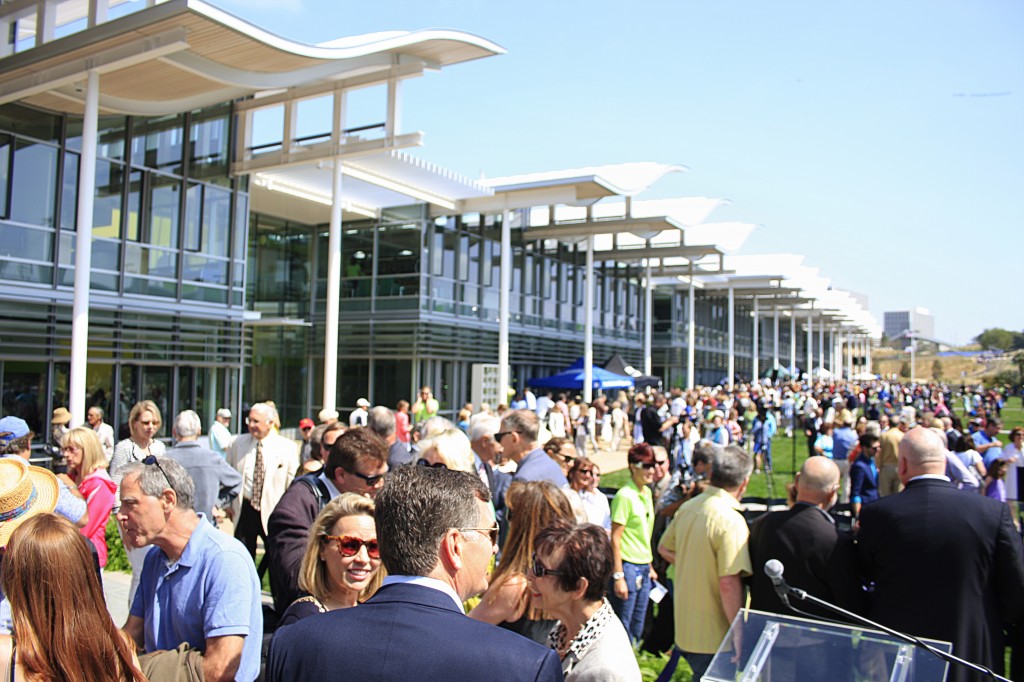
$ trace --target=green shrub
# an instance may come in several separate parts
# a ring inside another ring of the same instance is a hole
[[[108,551],[108,561],[105,570],[130,573],[131,571],[131,566],[119,535],[116,520],[112,517],[108,522],[105,530],[106,540]]]

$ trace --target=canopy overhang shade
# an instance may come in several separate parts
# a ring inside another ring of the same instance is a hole
[[[581,357],[573,366],[552,376],[532,379],[528,382],[531,386],[539,388],[558,388],[580,390],[584,389],[584,372],[583,361]],[[632,377],[616,374],[595,365],[592,369],[592,388],[601,390],[610,389],[625,389],[634,387],[635,383]]]
[[[627,364],[619,354],[615,354],[604,364],[604,369],[616,374],[631,377],[634,381],[635,387],[639,389],[650,388],[656,388],[662,384],[662,380],[660,376],[645,375],[640,371]]]

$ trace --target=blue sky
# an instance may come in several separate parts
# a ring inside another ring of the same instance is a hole
[[[865,293],[880,324],[883,311],[924,305],[935,315],[937,337],[962,344],[987,327],[1024,328],[1024,257],[1024,4],[1016,0],[788,1],[769,3],[712,0],[621,3],[604,0],[521,0],[515,3],[475,0],[352,2],[345,0],[213,0],[216,5],[281,36],[312,43],[374,31],[448,27],[475,33],[506,47],[508,54],[457,66],[406,83],[402,128],[426,132],[426,146],[415,154],[468,176],[495,176],[632,161],[679,163],[691,169],[657,183],[645,197],[710,196],[733,201],[711,215],[711,220],[759,223],[743,253],[800,252],[838,287]]]

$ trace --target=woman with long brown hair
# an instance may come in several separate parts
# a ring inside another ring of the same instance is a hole
[[[91,553],[83,536],[69,521],[50,512],[27,519],[12,535],[3,560],[2,587],[12,609],[13,635],[0,635],[0,667],[4,668],[2,680],[66,680],[70,682],[145,682],[130,639],[114,625],[106,607]]]
[[[540,530],[550,525],[555,519],[562,519],[574,524],[574,514],[565,493],[548,481],[514,481],[509,487],[505,497],[509,530],[502,552],[501,563],[491,578],[489,587],[482,597],[480,604],[469,613],[470,617],[511,630],[539,643],[546,644],[548,634],[555,621],[547,617],[537,609],[530,606],[531,597],[526,577],[534,550],[534,539]]]

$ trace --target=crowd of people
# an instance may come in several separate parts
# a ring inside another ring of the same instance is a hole
[[[194,410],[175,414],[170,448],[157,438],[163,418],[153,401],[141,401],[129,412],[129,437],[116,443],[99,407],[90,408],[88,425],[71,429],[65,408],[55,411],[53,424],[65,470],[57,473],[28,464],[33,435],[18,417],[0,418],[0,547],[6,547],[0,575],[0,660],[13,679],[152,680],[286,680],[334,677],[341,669],[351,679],[640,680],[633,646],[673,654],[661,678],[668,680],[681,657],[700,679],[742,607],[789,614],[762,568],[771,558],[785,563],[787,580],[820,598],[910,634],[953,642],[953,654],[999,671],[1024,609],[1024,564],[1017,508],[1024,429],[1001,436],[1001,393],[877,381],[864,383],[753,385],[600,396],[588,404],[569,395],[518,393],[508,406],[465,406],[449,421],[429,387],[392,409],[361,399],[346,420],[333,409],[298,422],[301,441],[287,438],[273,402],[257,402],[246,410],[246,433],[230,434],[231,411],[220,409],[207,437]],[[791,486],[788,505],[749,524],[741,502],[752,474],[773,475],[772,437],[804,432],[808,456]],[[100,589],[108,556],[105,529],[113,514],[133,573],[128,619],[119,630],[110,623]],[[610,497],[601,490],[596,453],[626,444],[627,481]],[[819,678],[829,658],[810,651],[796,664],[798,678]],[[852,680],[865,664],[851,659],[827,677]],[[740,666],[751,648],[737,638],[730,645]],[[274,606],[263,604],[261,580],[267,571]],[[972,679],[966,669],[953,667],[950,679]],[[836,504],[848,512],[847,524],[836,524]],[[671,595],[654,608],[653,592]]]

